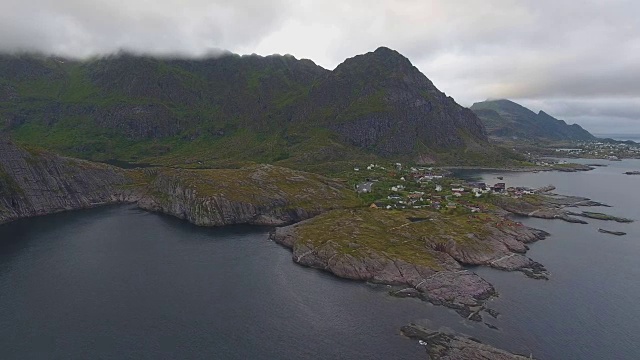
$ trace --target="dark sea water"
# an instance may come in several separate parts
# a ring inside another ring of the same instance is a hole
[[[341,280],[322,272],[293,264],[290,251],[268,240],[268,229],[252,227],[200,228],[170,217],[143,212],[130,206],[117,206],[23,220],[0,226],[0,359],[425,359],[423,347],[399,335],[399,327],[413,321],[439,329],[450,329],[472,335],[493,345],[545,359],[640,359],[640,223],[621,224],[590,220],[588,226],[552,220],[523,220],[526,224],[548,230],[553,236],[532,246],[529,256],[545,265],[551,273],[550,281],[531,280],[520,273],[509,273],[483,268],[474,269],[495,285],[501,296],[489,303],[503,315],[489,321],[501,330],[492,330],[480,323],[468,322],[449,310],[412,299],[397,299],[387,295],[388,287]],[[625,170],[640,169],[640,161],[620,161],[587,173],[502,173],[509,185],[541,186],[553,183],[561,193],[587,196],[615,207],[599,210],[640,220],[640,176],[621,175]],[[597,227],[627,231],[628,235],[621,237],[597,233]],[[497,181],[492,173],[465,173],[470,177],[481,177],[490,182]]]
[[[588,172],[568,173],[552,172],[530,173],[466,173],[468,177],[482,178],[489,183],[499,182],[496,176],[503,176],[507,186],[522,186],[538,187],[553,183],[557,188],[556,193],[588,197],[612,206],[579,209],[602,212],[638,220],[630,224],[588,219],[589,225],[570,224],[560,220],[521,219],[527,225],[545,230],[553,234],[550,238],[532,245],[527,255],[546,266],[551,274],[550,281],[528,279],[516,273],[508,273],[480,267],[475,271],[496,286],[501,296],[490,304],[503,314],[495,323],[502,330],[493,334],[482,333],[495,344],[547,359],[640,359],[640,176],[622,175],[626,171],[640,169],[640,160],[627,160],[620,162],[572,159],[569,161],[587,164],[599,163],[608,165]],[[619,237],[597,232],[598,228],[625,231],[628,235]]]
[[[417,318],[457,319],[455,315],[418,300],[397,299],[387,295],[388,288],[338,279],[326,273],[292,263],[290,251],[268,240],[268,228],[234,227],[219,229],[200,228],[170,217],[144,212],[129,206],[115,206],[23,220],[0,226],[0,359],[365,359],[424,358],[425,350],[415,342],[399,335],[399,328]]]

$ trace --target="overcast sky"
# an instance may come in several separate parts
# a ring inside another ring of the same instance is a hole
[[[554,116],[578,123],[594,133],[640,133],[640,1],[610,0],[459,0],[283,0],[263,1],[241,0],[0,0],[0,51],[33,50],[77,57],[112,53],[122,49],[154,54],[180,54],[198,57],[220,48],[243,54],[291,54],[299,58],[308,58],[331,70],[347,57],[373,50],[383,45],[397,50],[406,56],[441,89],[465,106],[489,98],[510,98],[536,111],[542,109]]]

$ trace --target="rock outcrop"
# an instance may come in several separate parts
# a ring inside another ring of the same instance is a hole
[[[413,339],[419,340],[420,344],[425,346],[429,360],[476,360],[480,359],[489,360],[525,360],[534,358],[515,354],[505,351],[483,343],[476,339],[459,335],[455,335],[437,331],[430,330],[418,325],[413,324],[402,327],[401,331],[403,335]]]
[[[218,226],[234,224],[283,225],[307,219],[330,209],[355,206],[360,204],[355,194],[340,183],[318,175],[267,165],[252,166],[238,169],[198,170],[155,168],[141,169],[124,169],[109,165],[64,157],[42,151],[28,151],[7,140],[0,140],[0,223],[20,218],[116,203],[137,203],[140,208],[172,215],[201,226]]]
[[[464,148],[472,142],[485,143],[487,138],[482,124],[472,111],[457,104],[454,100],[443,93],[405,57],[392,49],[381,47],[374,51],[348,59],[341,64],[322,81],[312,88],[309,96],[296,110],[294,120],[308,118],[320,124],[324,124],[339,134],[342,139],[355,146],[366,149],[372,149],[380,155],[415,155],[418,145],[441,149]],[[320,118],[316,114],[327,114]]]
[[[74,159],[43,152],[31,153],[7,140],[0,140],[0,223],[20,218],[48,214],[67,210],[87,208],[107,204],[137,201],[138,195],[126,186],[133,183],[124,170],[112,166]]]
[[[526,195],[521,198],[514,198],[507,196],[496,196],[492,198],[493,203],[506,212],[522,216],[532,217],[546,219],[558,219],[572,223],[586,224],[588,222],[577,218],[574,216],[584,217],[602,220],[613,220],[619,222],[632,222],[633,220],[600,213],[588,212],[583,212],[579,213],[567,210],[567,208],[586,207],[609,206],[583,197],[556,195],[558,194],[537,194],[535,195]]]
[[[357,198],[341,184],[316,174],[307,173],[269,165],[258,165],[239,169],[194,170],[182,169],[163,169],[155,171],[145,194],[138,203],[141,208],[166,213],[202,226],[218,226],[234,224],[275,225],[284,225],[307,219],[330,209],[353,206],[359,203]]]
[[[275,229],[271,236],[273,240],[292,249],[293,260],[299,264],[324,270],[343,278],[409,287],[398,292],[394,295],[418,297],[435,304],[453,308],[466,318],[481,321],[480,311],[484,308],[484,301],[496,293],[493,286],[473,272],[464,269],[462,265],[482,265],[510,271],[521,271],[532,278],[546,278],[546,271],[542,265],[522,255],[527,249],[525,244],[542,239],[549,234],[499,217],[486,214],[476,216],[443,216],[437,213],[421,210],[398,212],[370,209],[330,211],[312,219],[289,226]],[[429,219],[421,222],[411,222],[408,217]]]

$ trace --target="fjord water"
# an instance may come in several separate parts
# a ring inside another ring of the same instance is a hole
[[[488,304],[501,313],[499,319],[486,318],[500,330],[493,330],[481,323],[467,322],[450,310],[411,299],[397,299],[387,295],[387,287],[341,280],[328,274],[293,264],[290,251],[268,240],[268,229],[255,227],[199,228],[174,218],[140,211],[131,206],[116,206],[28,219],[0,226],[0,359],[80,358],[131,359],[425,359],[425,351],[420,345],[399,335],[399,326],[414,322],[465,333],[502,348],[546,359],[640,359],[640,264],[640,223],[621,224],[588,219],[588,225],[571,224],[556,220],[522,219],[526,224],[549,231],[552,237],[532,245],[528,255],[546,266],[552,274],[549,281],[532,280],[519,273],[510,273],[484,268],[473,269],[495,285],[501,296]],[[622,175],[624,171],[640,169],[640,160],[618,162],[594,161],[609,165],[586,173],[501,173],[508,185],[541,186],[551,183],[557,186],[557,192],[588,197],[614,206],[595,210],[640,220],[638,208],[640,176]],[[497,173],[473,173],[463,175],[497,183]],[[597,227],[628,232],[626,236],[618,237],[597,232]]]
[[[613,206],[575,209],[601,212],[637,220],[630,224],[588,219],[589,224],[570,224],[560,220],[520,219],[524,224],[548,231],[552,235],[547,239],[532,245],[527,255],[545,266],[551,272],[550,281],[533,280],[516,273],[508,273],[486,268],[475,268],[476,272],[494,285],[500,293],[500,297],[489,303],[502,314],[494,323],[502,330],[494,332],[474,330],[468,332],[497,345],[545,359],[640,359],[640,273],[640,191],[640,176],[623,175],[623,171],[640,170],[640,160],[628,160],[613,162],[601,160],[567,159],[572,162],[607,165],[588,172],[568,173],[555,172],[519,173],[466,172],[467,177],[481,179],[489,183],[499,182],[496,176],[503,176],[507,186],[520,186],[539,187],[551,184],[556,185],[556,193],[586,197]],[[622,237],[599,233],[598,228],[623,231],[628,234]]]
[[[417,317],[429,317],[434,308],[416,300],[408,301],[387,296],[386,288],[340,280],[326,273],[294,265],[290,251],[268,240],[268,228],[234,227],[218,229],[200,228],[174,218],[140,211],[131,206],[115,206],[28,219],[0,226],[0,359],[272,359],[365,358],[369,359],[420,358],[425,350],[415,342],[399,335],[399,328]]]

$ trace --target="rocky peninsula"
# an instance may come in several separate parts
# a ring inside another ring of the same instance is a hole
[[[360,204],[355,195],[342,184],[319,175],[268,165],[256,165],[238,169],[222,169],[196,170],[161,168],[135,169],[122,169],[114,166],[65,157],[43,151],[27,150],[7,140],[0,141],[0,223],[17,219],[109,204],[134,203],[144,209],[165,213],[201,226],[218,226],[234,224],[285,225],[306,219],[331,209],[356,206]]]
[[[482,320],[481,311],[486,310],[485,301],[496,294],[494,287],[474,273],[464,268],[465,265],[481,265],[509,271],[520,271],[534,278],[547,278],[546,271],[542,265],[524,255],[528,248],[526,244],[545,238],[547,233],[492,214],[445,215],[425,210],[392,211],[364,208],[329,211],[311,219],[285,227],[277,228],[272,234],[272,239],[292,249],[294,261],[300,264],[328,271],[340,277],[406,287],[396,295],[414,295],[435,304],[450,307],[466,318],[478,321]]]
[[[412,324],[401,329],[402,334],[413,339],[417,339],[425,348],[430,360],[474,360],[481,359],[504,360],[519,360],[532,359],[534,358],[510,353],[482,343],[478,340],[473,338],[436,331],[430,330],[418,325]]]
[[[627,220],[600,213],[584,212],[578,213],[573,211],[567,210],[567,208],[588,207],[608,207],[608,205],[582,197],[560,195],[548,192],[544,192],[536,194],[526,195],[519,198],[514,198],[506,196],[498,196],[491,198],[491,202],[500,209],[512,214],[522,216],[546,219],[559,219],[568,222],[586,224],[586,221],[577,218],[574,216],[597,218],[601,220],[610,219]]]
[[[358,206],[360,203],[353,192],[347,190],[343,184],[316,174],[308,173],[270,165],[256,165],[238,169],[216,169],[200,170],[178,169],[146,169],[148,182],[138,203],[141,208],[175,216],[201,226],[219,226],[235,224],[244,224],[278,226],[290,224],[310,218],[330,209]]]

